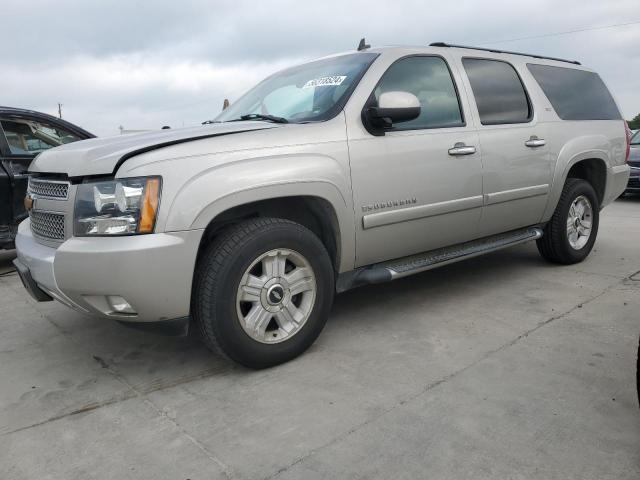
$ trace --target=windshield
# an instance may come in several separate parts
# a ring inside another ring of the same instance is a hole
[[[634,145],[640,145],[640,130],[638,130],[633,136],[631,139],[631,144]]]
[[[215,120],[219,122],[254,119],[264,119],[277,120],[296,123],[328,120],[337,114],[343,107],[355,87],[368,67],[378,55],[373,53],[360,53],[334,57],[305,64],[281,71],[267,78],[222,112]]]

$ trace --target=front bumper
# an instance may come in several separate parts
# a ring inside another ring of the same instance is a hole
[[[183,318],[189,315],[192,279],[198,248],[203,231],[199,230],[120,237],[72,238],[55,248],[42,245],[32,236],[29,219],[20,224],[16,238],[17,263],[21,268],[21,279],[31,277],[34,286],[45,294],[78,311],[127,322],[152,322]],[[130,307],[124,311],[119,310],[116,306],[123,298]]]
[[[16,258],[13,263],[24,286],[28,293],[38,302],[44,302],[51,301],[54,299],[39,287],[33,278],[28,268]]]

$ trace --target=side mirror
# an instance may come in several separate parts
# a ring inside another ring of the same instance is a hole
[[[390,128],[393,124],[412,120],[416,118],[420,115],[421,109],[419,99],[411,93],[402,91],[393,91],[380,94],[378,101],[378,106],[370,107],[367,110],[367,115],[372,125],[383,128]]]

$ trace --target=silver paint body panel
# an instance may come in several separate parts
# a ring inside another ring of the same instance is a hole
[[[46,151],[35,159],[30,171],[43,175],[55,173],[75,178],[114,174],[117,178],[162,175],[162,193],[155,234],[123,238],[68,238],[62,243],[42,244],[28,232],[28,220],[21,226],[17,242],[19,258],[30,268],[35,281],[82,308],[97,313],[84,299],[104,295],[126,295],[139,313],[138,322],[188,316],[191,280],[202,233],[211,221],[231,208],[251,202],[281,197],[314,196],[324,200],[333,208],[338,225],[339,252],[338,273],[547,222],[553,213],[569,169],[579,160],[596,158],[606,166],[607,176],[603,207],[624,191],[630,171],[624,160],[626,144],[623,121],[561,121],[526,68],[526,62],[584,69],[579,66],[548,60],[454,48],[422,47],[395,47],[368,50],[379,54],[339,114],[326,122],[299,124],[276,124],[260,121],[237,122],[83,141]],[[447,61],[458,91],[466,125],[462,127],[389,132],[383,136],[372,136],[362,124],[361,111],[379,79],[393,62],[408,55],[438,55]],[[494,58],[510,62],[520,75],[533,104],[533,118],[526,124],[482,126],[461,57]],[[71,220],[75,189],[70,188],[68,201],[54,205]],[[449,155],[449,149],[461,142],[476,149],[469,155]],[[524,145],[534,135],[546,143],[534,148]],[[153,265],[152,276],[144,266]]]

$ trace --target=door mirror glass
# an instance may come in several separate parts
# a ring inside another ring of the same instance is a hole
[[[378,106],[370,108],[368,114],[372,123],[382,127],[390,127],[395,123],[399,123],[413,120],[420,116],[421,110],[420,100],[412,93],[404,91],[388,91],[380,94],[378,101]]]

